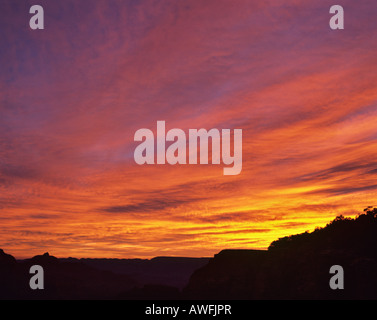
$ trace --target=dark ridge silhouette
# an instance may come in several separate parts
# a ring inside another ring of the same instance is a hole
[[[206,266],[194,272],[187,287],[184,291],[184,297],[192,299],[377,299],[377,209],[368,207],[365,212],[354,219],[338,216],[324,228],[317,228],[311,233],[307,232],[300,234],[284,237],[272,242],[267,251],[247,250],[225,250],[216,255]],[[329,272],[331,265],[341,265],[344,270],[344,290],[332,290],[329,285],[329,281],[332,276]]]
[[[0,299],[138,299],[144,299],[148,297],[155,299],[171,299],[179,297],[180,291],[188,282],[190,276],[194,271],[207,263],[209,258],[158,257],[150,260],[136,259],[87,259],[65,258],[58,259],[47,252],[42,255],[38,255],[28,259],[18,261],[12,256],[0,249]],[[29,285],[30,278],[34,275],[29,273],[31,265],[39,265],[43,267],[45,288],[41,290],[32,290]]]
[[[209,258],[198,258],[176,257],[156,257],[149,260],[150,259],[81,259],[79,260],[86,264],[97,269],[110,271],[117,274],[125,274],[131,277],[141,286],[148,285],[161,285],[173,287],[180,289],[186,286],[192,273],[197,269],[208,263]]]
[[[0,298],[3,299],[111,299],[116,294],[132,288],[136,285],[136,281],[125,275],[117,275],[108,271],[98,270],[86,265],[80,261],[72,262],[59,261],[61,260],[46,253],[32,258],[18,261],[8,259],[8,269],[11,264],[11,271],[7,273],[1,272],[0,279],[0,283],[5,282],[5,286],[0,286]],[[39,265],[43,267],[44,271],[44,290],[32,290],[29,285],[30,278],[34,275],[29,273],[31,265]]]
[[[313,231],[284,237],[272,242],[267,250],[223,250],[212,258],[188,258],[158,257],[150,260],[136,259],[81,259],[71,258],[59,259],[47,253],[23,260],[17,260],[0,249],[0,299],[126,299],[130,300],[227,299],[377,299],[377,209],[369,207],[354,219],[338,216],[323,228],[317,228]],[[32,290],[29,286],[30,275],[29,268],[37,263],[45,269],[45,290]],[[333,275],[328,272],[333,265],[341,265],[344,270],[344,290],[332,290],[329,285],[329,280]]]

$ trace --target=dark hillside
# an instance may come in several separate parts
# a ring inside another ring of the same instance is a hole
[[[191,278],[189,284],[184,291],[186,298],[219,299],[377,299],[377,208],[367,208],[364,213],[353,219],[339,216],[323,228],[318,228],[314,231],[285,237],[272,242],[267,251],[260,252],[253,250],[224,250],[213,258],[208,265],[196,271]],[[329,272],[331,265],[339,265],[343,267],[344,273],[344,290],[332,290],[329,285],[329,281],[332,276]]]

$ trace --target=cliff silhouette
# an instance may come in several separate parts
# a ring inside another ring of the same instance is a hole
[[[223,250],[218,254],[204,267],[194,272],[184,292],[185,297],[191,299],[377,299],[377,208],[367,207],[365,212],[354,219],[338,216],[323,228],[317,228],[313,231],[284,237],[272,242],[267,251],[249,250]],[[329,272],[331,265],[341,265],[344,270],[344,290],[332,290],[329,285],[329,281],[332,276]]]
[[[377,208],[368,207],[354,219],[339,216],[322,228],[317,228],[313,231],[284,237],[272,242],[267,250],[223,250],[211,258],[190,258],[158,257],[150,260],[136,259],[95,259],[57,258],[47,253],[23,260],[17,260],[0,249],[0,299],[153,299],[224,299],[228,300],[261,299],[377,299]],[[29,268],[37,263],[45,269],[45,290],[31,290],[29,286],[30,275]],[[344,270],[344,290],[332,290],[329,285],[329,280],[333,276],[329,271],[332,265],[341,265]]]

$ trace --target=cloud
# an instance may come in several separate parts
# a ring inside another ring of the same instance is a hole
[[[189,203],[190,203],[204,199],[195,199],[191,198],[186,200],[180,199],[182,200],[165,198],[161,198],[159,199],[148,199],[142,202],[136,203],[138,204],[120,205],[112,206],[100,209],[106,212],[111,213],[145,213],[154,212],[156,213],[166,209],[175,208],[183,205]]]
[[[337,165],[330,168],[318,171],[319,172],[308,173],[300,177],[294,178],[299,181],[320,180],[318,179],[324,180],[329,179],[335,177],[342,177],[346,174],[359,175],[364,175],[369,173],[373,174],[376,169],[371,169],[377,167],[377,162],[372,161],[366,162],[368,160],[361,160],[352,162],[348,162]]]
[[[373,185],[368,185],[357,187],[352,187],[346,186],[340,187],[326,188],[319,190],[307,192],[310,194],[316,194],[337,195],[341,195],[354,194],[359,193],[365,191],[372,191],[376,189],[377,189],[377,184],[371,184]]]
[[[24,165],[20,165],[20,166],[12,164],[2,164],[4,165],[0,165],[0,174],[5,177],[9,180],[18,179],[34,179],[38,177],[38,172],[32,168],[29,167]]]

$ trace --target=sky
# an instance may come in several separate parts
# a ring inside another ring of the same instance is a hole
[[[0,248],[20,259],[45,252],[60,257],[150,258],[156,256],[211,256],[223,249],[236,248],[265,249],[277,238],[323,227],[339,214],[353,217],[367,206],[376,205],[377,185],[377,2],[341,0],[344,11],[344,30],[332,30],[329,26],[331,1],[283,0],[266,1],[182,0],[84,0],[48,1],[0,0]],[[166,129],[242,129],[242,172],[238,175],[223,175],[223,164],[137,165],[133,152],[140,142],[133,141],[137,129],[148,128],[156,133],[156,122],[166,121]],[[45,30],[31,30],[29,8],[35,4],[43,6]]]

